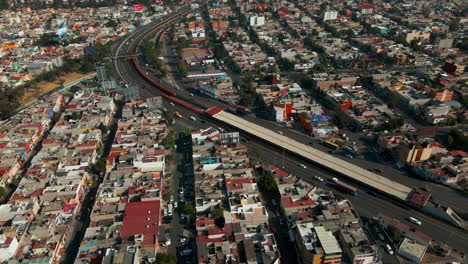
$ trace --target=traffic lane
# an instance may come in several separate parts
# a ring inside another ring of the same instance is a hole
[[[378,213],[383,213],[393,217],[404,223],[409,225],[430,235],[434,239],[447,244],[456,249],[468,252],[468,238],[465,233],[447,224],[442,223],[419,212],[412,209],[404,209],[390,201],[372,196],[364,192],[360,192],[358,196],[347,195],[341,192],[332,187],[330,180],[334,175],[328,172],[318,168],[307,162],[304,162],[286,153],[284,156],[285,164],[285,171],[325,189],[331,190],[339,197],[349,199],[360,216],[368,217],[369,218],[378,215]],[[282,163],[283,156],[280,150],[273,150],[255,142],[242,143],[247,145],[250,151],[255,147],[262,149],[263,153],[268,153],[268,155],[262,155],[261,160],[269,164],[273,164],[278,166]],[[421,226],[417,226],[411,223],[406,220],[410,215],[424,222]],[[314,179],[315,174],[325,179],[324,183]],[[298,165],[303,162],[307,167],[305,170]]]
[[[331,178],[336,176],[325,170],[315,167],[311,163],[303,161],[286,153],[283,154],[281,150],[252,141],[243,143],[244,145],[248,146],[251,153],[254,148],[259,148],[262,153],[260,159],[264,162],[277,165],[281,164],[284,157],[285,170],[309,182],[313,182],[322,188],[331,190],[340,197],[343,197],[351,201],[359,215],[367,217],[372,217],[382,212],[414,227],[430,235],[436,240],[440,241],[465,252],[468,252],[468,239],[465,233],[451,226],[429,217],[415,210],[402,208],[399,205],[383,199],[374,197],[364,192],[360,192],[359,196],[353,196],[342,193],[331,187],[329,183]],[[416,226],[410,223],[406,219],[410,216],[416,217],[423,222],[423,226]],[[192,126],[202,126],[191,120],[187,120],[187,125]],[[315,174],[325,179],[325,182],[319,182],[314,179]],[[299,168],[299,163],[304,163],[308,169]],[[255,157],[252,152],[250,157]],[[208,127],[209,123],[205,125]]]
[[[417,187],[425,187],[428,183],[421,179],[415,178],[408,175],[400,170],[378,163],[363,159],[348,159],[341,155],[334,155],[334,156],[351,162],[361,167],[371,169],[380,169],[384,172],[381,175],[387,178],[408,186]],[[466,198],[458,191],[433,183],[431,183],[434,187],[432,190],[433,195],[444,205],[449,206],[458,211],[464,212],[468,212],[468,203]],[[277,123],[261,119],[251,115],[245,115],[242,118],[274,131],[281,131],[285,135],[304,144],[310,144],[308,143],[315,140],[309,136],[292,129],[283,126]],[[226,108],[226,105],[216,100],[204,97],[196,96],[185,96],[190,93],[186,91],[179,90],[177,94],[186,101],[200,105],[208,105],[222,107]],[[324,151],[330,150],[325,147],[315,143],[312,147]]]

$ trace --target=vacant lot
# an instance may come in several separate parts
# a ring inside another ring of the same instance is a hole
[[[20,102],[21,104],[25,104],[34,99],[54,89],[73,81],[74,80],[78,79],[86,75],[86,74],[75,73],[71,73],[63,76],[60,76],[56,81],[52,82],[47,82],[43,81],[33,85],[29,88],[26,89],[25,92],[24,96],[21,98]]]

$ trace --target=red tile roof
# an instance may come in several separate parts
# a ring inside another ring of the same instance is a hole
[[[269,166],[270,171],[271,170],[275,177],[287,177],[291,174],[287,172],[286,172],[281,169],[277,167],[272,165],[273,166]]]
[[[285,208],[299,207],[304,206],[316,206],[316,203],[310,199],[293,201],[291,197],[282,197],[282,200]]]
[[[455,151],[451,151],[450,150],[449,155],[454,156],[468,157],[468,153],[465,152],[461,150],[453,150]]]
[[[125,216],[123,222],[121,236],[122,238],[138,234],[158,234],[159,222],[160,201],[146,201],[142,202],[137,202],[127,203],[125,211]]]

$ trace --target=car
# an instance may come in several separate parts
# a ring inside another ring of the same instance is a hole
[[[300,163],[299,166],[300,167],[305,169],[306,167],[307,169],[306,165],[305,165],[302,163]]]
[[[219,127],[218,130],[222,132],[224,131],[223,128]]]
[[[332,181],[337,182],[338,182],[338,180],[335,176],[334,178],[333,176]]]
[[[282,131],[278,131],[279,134],[282,135],[283,135],[283,132]]]
[[[176,105],[172,102],[170,102],[171,107],[172,106],[174,106]]]
[[[185,237],[182,237],[180,240],[180,243],[185,243],[189,240]]]
[[[325,181],[324,180],[322,177],[315,175],[317,176],[314,176],[315,179],[321,182]]]
[[[409,221],[417,225],[422,225],[422,222],[419,220],[413,217],[409,217],[408,220]]]
[[[383,234],[382,233],[378,233],[378,236],[380,240],[385,241],[385,238]]]
[[[353,155],[349,154],[345,154],[345,157],[352,159],[354,158]]]
[[[136,247],[134,246],[127,246],[127,252],[131,254],[135,253]]]
[[[394,254],[393,250],[389,244],[387,244],[386,243],[385,248],[388,253],[388,254],[393,255]]]
[[[274,199],[271,200],[271,201],[273,205],[277,205],[277,201]]]
[[[187,248],[187,249],[182,250],[180,253],[181,256],[188,256],[192,254],[192,250]]]
[[[171,244],[171,239],[170,238],[166,238],[166,240],[164,244],[164,246],[170,246]]]
[[[189,119],[193,121],[196,121],[196,118],[194,116],[190,116]]]
[[[184,191],[183,187],[180,187],[179,189],[179,193],[182,194],[184,193]]]
[[[384,171],[381,169],[375,169],[374,171],[378,173],[382,173]]]
[[[194,94],[192,93],[190,93],[190,96],[194,96]]]

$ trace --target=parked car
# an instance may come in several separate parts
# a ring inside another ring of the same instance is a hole
[[[382,233],[378,233],[378,236],[380,240],[385,241],[385,238],[383,234]]]
[[[306,165],[305,165],[301,163],[300,162],[299,166],[305,169],[306,167],[307,169]]]
[[[388,254],[393,255],[394,254],[393,250],[389,244],[387,244],[386,243],[385,248],[388,253]]]
[[[188,256],[192,254],[192,250],[187,248],[187,249],[182,250],[180,253],[181,256]]]

